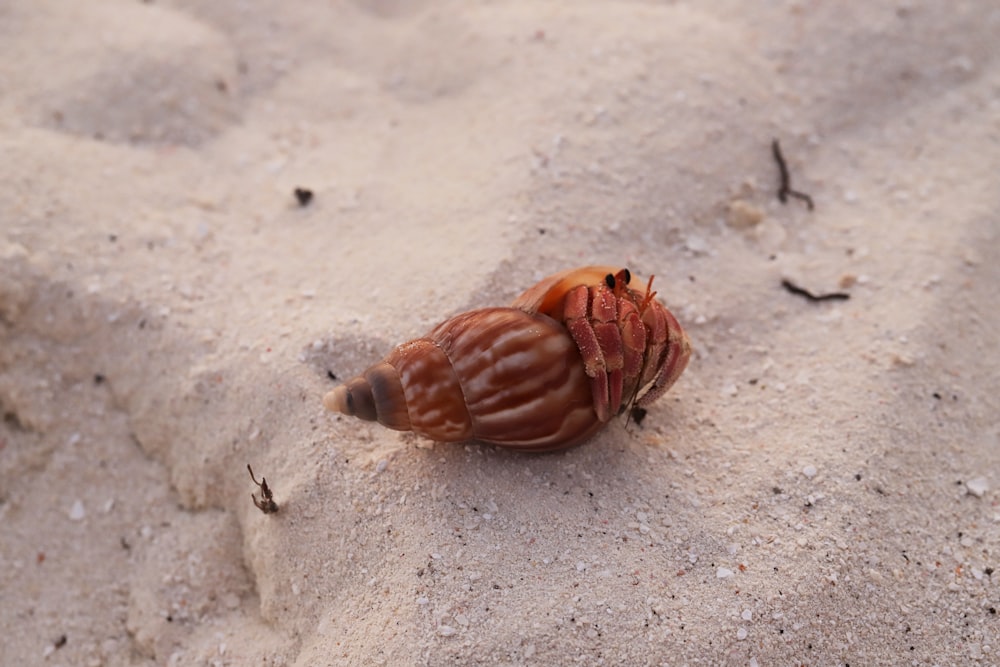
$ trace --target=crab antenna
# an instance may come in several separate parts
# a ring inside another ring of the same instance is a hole
[[[657,293],[651,290],[652,284],[655,276],[651,275],[648,281],[646,289],[646,295],[639,309],[640,316],[644,312],[646,308],[652,301],[655,297]]]

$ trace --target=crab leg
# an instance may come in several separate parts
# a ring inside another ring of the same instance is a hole
[[[677,321],[666,309],[649,309],[644,314],[644,323],[655,332],[653,340],[657,342],[651,346],[644,365],[642,382],[639,388],[649,385],[645,394],[636,403],[641,406],[649,405],[666,392],[674,383],[686,367],[692,351],[690,342]]]
[[[619,326],[621,335],[623,351],[623,396],[627,397],[621,408],[624,409],[634,402],[638,391],[641,386],[640,381],[643,369],[647,337],[646,329],[633,303],[628,300],[621,300],[619,304]]]
[[[586,374],[590,379],[595,411],[600,421],[607,421],[610,417],[608,382],[606,366],[601,344],[589,318],[590,310],[590,290],[585,286],[580,286],[568,292],[564,305],[565,325],[576,343],[582,358]]]
[[[601,406],[605,418],[600,410],[597,415],[604,421],[616,413],[622,399],[624,355],[622,338],[618,320],[618,300],[609,286],[599,285],[591,288],[592,301],[590,319],[605,362],[607,394],[604,398],[605,404]]]

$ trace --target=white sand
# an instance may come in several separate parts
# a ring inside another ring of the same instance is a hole
[[[875,665],[1000,664],[1000,344],[1000,48],[1000,6],[994,2],[806,3],[482,2],[176,2],[12,0],[0,6],[0,663],[4,665]],[[620,264],[650,275],[698,347],[688,371],[639,428],[616,421],[582,448],[530,457],[477,444],[443,446],[322,411],[327,370],[348,378],[400,342],[465,308],[503,304],[547,273],[589,263]],[[796,187],[813,195],[817,208],[778,203],[771,137],[781,138]],[[281,511],[266,517],[251,505],[247,462],[272,483]],[[819,292],[849,287],[850,301],[813,304],[780,289],[782,277]],[[300,209],[291,194],[298,185],[315,191],[313,204]]]

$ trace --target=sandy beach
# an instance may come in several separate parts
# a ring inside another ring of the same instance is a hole
[[[1000,646],[1000,3],[623,2],[440,2],[389,0],[282,3],[11,0],[0,5],[0,519],[0,664],[52,666],[659,665],[999,665]],[[481,443],[440,444],[323,410],[323,394],[446,318],[472,308],[504,305],[549,273],[594,264],[622,266],[649,277],[696,348],[686,373],[638,425],[616,418],[587,443],[566,451],[534,456]],[[279,512],[265,515],[253,505],[247,464],[272,487]],[[783,204],[772,141],[779,141],[794,192]]]

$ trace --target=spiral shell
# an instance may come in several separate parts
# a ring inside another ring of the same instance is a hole
[[[684,369],[691,352],[689,341],[674,317],[654,297],[656,293],[629,288],[629,271],[587,266],[551,276],[525,292],[509,308],[486,308],[463,313],[443,322],[423,337],[400,345],[361,375],[330,391],[323,400],[326,409],[383,424],[397,430],[410,430],[434,440],[448,442],[476,439],[514,448],[539,451],[569,447],[584,441],[630,404],[647,405],[668,389]]]

